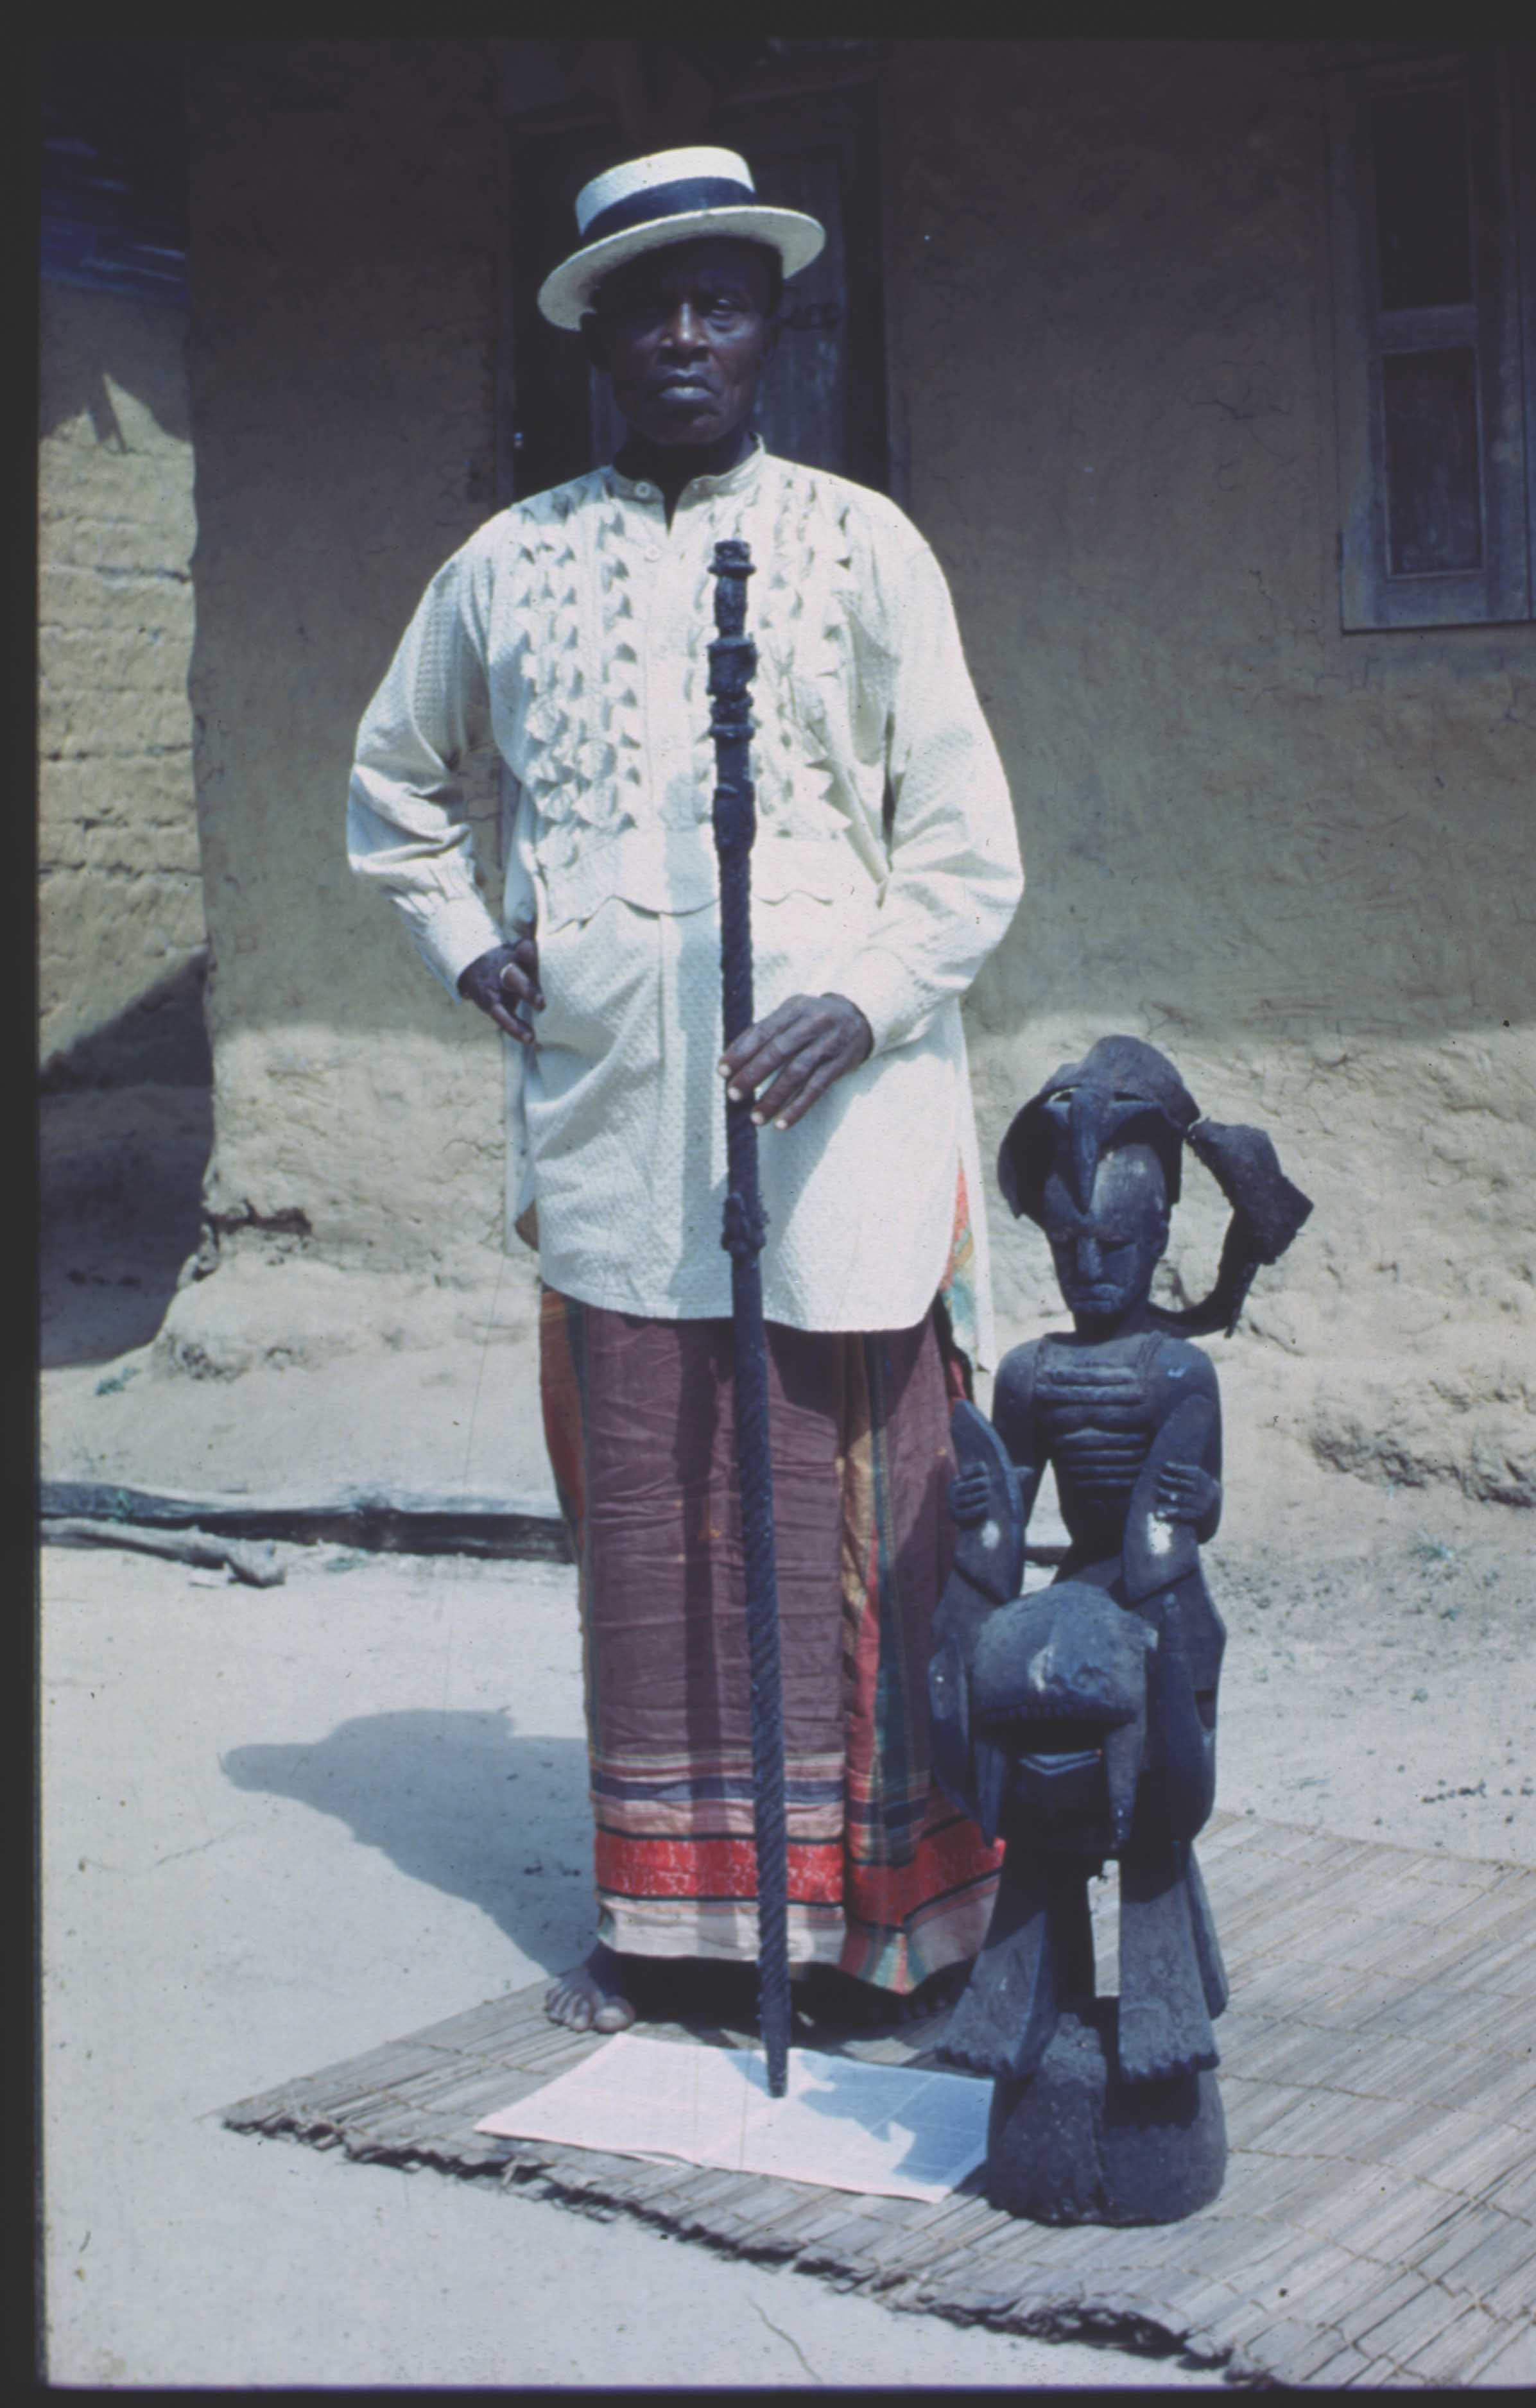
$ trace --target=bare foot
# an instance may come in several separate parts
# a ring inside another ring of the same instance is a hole
[[[636,2008],[624,1992],[622,1959],[603,1943],[597,1942],[582,1964],[555,1980],[545,1995],[544,2007],[548,2017],[575,2030],[611,2033],[624,2029],[636,2020]]]

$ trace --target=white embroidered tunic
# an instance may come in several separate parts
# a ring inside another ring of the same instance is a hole
[[[596,1306],[669,1319],[729,1315],[731,1269],[719,1241],[725,1174],[717,890],[706,648],[713,634],[712,547],[728,535],[751,545],[747,626],[758,648],[753,754],[758,824],[751,868],[756,1018],[796,993],[846,995],[869,1021],[874,1051],[789,1129],[760,1132],[767,1318],[824,1331],[911,1327],[932,1303],[948,1262],[961,1167],[976,1243],[977,1328],[955,1334],[991,1359],[984,1210],[958,1001],[1012,919],[1024,882],[1003,770],[969,678],[944,577],[924,538],[890,500],[844,480],[774,458],[757,446],[735,469],[687,486],[668,528],[659,490],[607,467],[510,508],[482,525],[434,579],[361,725],[348,811],[352,867],[394,896],[423,956],[452,992],[464,968],[528,919],[536,923],[544,998],[533,1050],[503,1039],[510,1082],[509,1220],[536,1202],[542,1279]],[[505,765],[503,926],[476,888],[456,771],[487,740]]]

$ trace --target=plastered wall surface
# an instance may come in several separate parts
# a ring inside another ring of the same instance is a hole
[[[177,307],[49,282],[42,287],[40,331],[39,624],[39,987],[41,1059],[48,1065],[107,1024],[146,1009],[197,956],[204,936],[187,681],[194,619],[190,561],[195,534],[184,355],[186,312]]]
[[[1262,1367],[1273,1419],[1342,1466],[1384,1479],[1444,1475],[1485,1496],[1536,1501],[1529,1382],[1533,1286],[1531,975],[1526,897],[1536,632],[1528,626],[1343,638],[1339,631],[1321,45],[927,42],[896,45],[885,93],[893,396],[908,505],[949,569],[970,660],[1019,799],[1030,892],[969,1007],[984,1151],[1045,1073],[1113,1027],[1165,1044],[1209,1113],[1262,1122],[1317,1210],[1282,1271],[1260,1281],[1239,1353]],[[493,1033],[442,994],[342,858],[341,810],[353,725],[427,577],[492,509],[498,130],[481,45],[207,44],[192,73],[198,627],[193,679],[212,985],[218,1137],[209,1198],[223,1264],[268,1253],[463,1284],[491,1272],[501,1197],[500,1083]],[[1003,1336],[1060,1317],[1041,1244],[994,1208]],[[1197,1168],[1171,1255],[1170,1291],[1209,1283],[1224,1216]],[[183,1292],[168,1324],[211,1313],[218,1278]],[[483,781],[470,797],[491,867],[495,801]]]
[[[1274,1361],[1280,1411],[1336,1462],[1388,1478],[1447,1470],[1482,1494],[1536,1500],[1530,1370],[1536,1256],[1524,1199],[1536,1168],[1529,845],[1536,776],[1536,628],[1340,634],[1321,44],[898,44],[889,102],[893,354],[914,513],[951,572],[971,663],[1015,786],[1030,883],[1018,923],[974,993],[971,1027],[985,1147],[1043,1076],[1113,1027],[1146,1036],[1173,1054],[1204,1111],[1264,1123],[1316,1211],[1280,1271],[1261,1278],[1247,1322]],[[1043,1246],[1027,1227],[995,1226],[1002,1319],[1018,1329],[1057,1311]],[[1197,1292],[1213,1275],[1222,1214],[1197,1167],[1172,1268]]]
[[[208,1195],[213,1226],[226,1255],[267,1224],[323,1260],[433,1277],[488,1252],[502,1195],[499,1039],[436,984],[386,907],[352,881],[344,855],[344,804],[356,724],[428,579],[494,508],[492,394],[499,184],[489,54],[482,43],[210,41],[192,62],[188,91],[195,294],[191,365],[198,458],[197,638],[193,671],[203,857],[212,945],[209,1015],[215,1059],[215,1153]],[[483,776],[469,793],[486,870],[495,871],[495,797]]]

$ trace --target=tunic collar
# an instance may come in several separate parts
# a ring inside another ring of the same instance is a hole
[[[749,450],[733,467],[718,475],[692,478],[679,496],[679,507],[692,499],[749,494],[758,481],[762,463],[767,456],[762,436],[754,434]],[[649,480],[627,478],[611,463],[606,471],[611,491],[627,498],[644,500],[659,497],[659,488]]]

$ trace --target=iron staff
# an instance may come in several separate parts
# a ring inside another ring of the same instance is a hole
[[[759,1187],[756,1130],[748,1102],[726,1099],[727,1182],[722,1243],[731,1256],[737,1451],[746,1581],[759,1937],[759,2003],[770,2097],[784,2096],[791,2016],[787,1942],[787,1842],[784,1796],[784,1756],[768,1411],[768,1360],[759,1258],[766,1229]],[[750,772],[750,683],[756,667],[756,647],[744,631],[747,579],[754,572],[747,543],[729,538],[717,541],[713,554],[715,639],[709,645],[711,728],[716,757],[713,828],[720,880],[724,1039],[727,1046],[754,1023],[750,896],[750,855],[755,831],[754,796]]]

